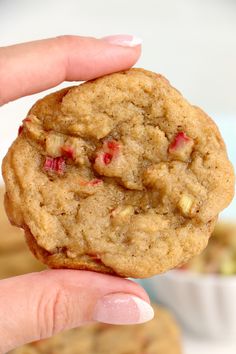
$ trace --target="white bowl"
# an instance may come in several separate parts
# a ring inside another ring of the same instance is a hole
[[[151,296],[158,302],[170,308],[182,324],[187,331],[190,331],[199,336],[217,339],[232,339],[236,341],[236,276],[228,277],[213,275],[202,275],[191,272],[187,270],[174,270],[167,273],[142,281],[142,283],[149,291]]]

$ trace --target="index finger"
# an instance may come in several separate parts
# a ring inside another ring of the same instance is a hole
[[[139,41],[135,42],[133,36],[115,36],[102,39],[74,36],[64,36],[31,42],[0,48],[0,105],[8,102],[23,96],[29,95],[55,86],[64,81],[68,81],[87,80],[113,72],[129,68],[137,61],[141,50]]]

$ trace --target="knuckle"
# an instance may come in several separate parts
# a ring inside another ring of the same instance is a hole
[[[39,330],[40,338],[51,336],[69,327],[69,326],[73,312],[70,299],[69,292],[60,285],[54,287],[53,291],[50,291],[46,293],[44,292],[41,297],[38,308],[38,318]]]
[[[52,322],[53,326],[52,325],[53,334],[58,332],[64,329],[70,322],[72,313],[70,303],[70,297],[68,291],[62,288],[59,288],[54,298],[53,305],[51,311]]]

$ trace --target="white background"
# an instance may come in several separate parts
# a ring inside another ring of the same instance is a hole
[[[69,0],[65,1],[55,0],[0,0],[0,46],[26,41],[65,34],[76,34],[100,37],[110,34],[122,33],[135,34],[143,38],[143,54],[137,66],[144,67],[151,70],[162,73],[192,102],[200,106],[210,114],[218,123],[226,140],[230,156],[236,165],[236,12],[236,0],[92,0]],[[22,119],[30,107],[38,97],[42,97],[44,93],[24,98],[0,108],[0,161],[11,142],[16,135],[17,129]],[[185,341],[185,354],[227,354],[236,353],[235,343],[211,343],[187,337]],[[226,216],[236,216],[236,202],[225,212]]]

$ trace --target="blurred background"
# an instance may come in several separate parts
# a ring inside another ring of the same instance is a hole
[[[134,34],[143,38],[143,54],[137,66],[161,73],[169,79],[173,86],[177,87],[189,101],[203,108],[217,123],[226,142],[231,161],[236,165],[236,50],[236,0],[148,0],[144,1],[126,0],[69,0],[65,1],[51,0],[34,1],[30,0],[0,0],[0,46],[4,46],[27,41],[66,34],[74,34],[101,37],[106,35],[122,33]],[[12,141],[16,137],[18,126],[35,100],[47,94],[43,93],[23,98],[0,108],[0,160],[2,159]],[[201,337],[190,333],[184,328],[183,344],[185,354],[213,353],[230,354],[236,352],[236,327],[234,339],[220,340]],[[231,206],[223,213],[221,218],[228,220],[236,220],[236,199]],[[231,274],[229,288],[233,287],[231,280],[236,283],[236,278]],[[59,87],[67,86],[67,82]]]

